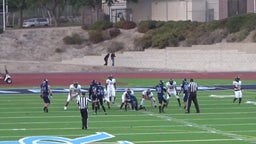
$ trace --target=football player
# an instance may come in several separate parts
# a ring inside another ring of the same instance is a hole
[[[67,109],[68,106],[71,100],[75,98],[77,101],[79,97],[81,92],[81,85],[78,84],[78,82],[75,82],[69,86],[69,91],[66,104],[65,103],[64,110],[68,110]]]
[[[172,79],[171,79],[166,83],[167,95],[167,99],[166,97],[167,101],[167,105],[168,105],[170,97],[173,96],[175,96],[178,102],[180,108],[181,106],[180,99],[178,94],[177,91],[176,82]]]
[[[164,84],[162,80],[161,79],[158,85],[156,85],[155,90],[156,88],[156,92],[158,96],[159,106],[159,113],[163,113],[164,112],[164,108],[166,107],[167,100],[165,99],[164,94],[166,90],[164,86]]]
[[[140,110],[138,108],[138,102],[136,96],[130,92],[127,92],[125,95],[125,110],[127,111],[129,104],[131,104],[132,110],[136,111]]]
[[[112,77],[114,76],[110,75],[109,75],[107,80],[106,81],[106,85],[105,85],[107,92],[107,98],[108,96],[110,100],[114,105],[115,101],[116,97],[115,98],[116,94],[116,79]]]
[[[152,93],[150,89],[146,89],[148,90],[144,90],[142,93],[142,97],[140,105],[140,109],[145,109],[145,108],[144,104],[145,100],[150,100],[151,102],[151,106],[158,107],[156,105],[156,101],[154,97],[153,96],[153,91]]]
[[[127,90],[123,92],[122,97],[122,102],[120,108],[121,110],[125,104],[126,99],[127,97],[126,98],[127,94],[131,94],[134,95],[134,91],[129,88]]]
[[[98,102],[97,106],[100,107],[100,105],[105,113],[105,116],[107,114],[104,106],[103,103],[104,98],[105,94],[104,88],[101,84],[101,82],[98,82],[98,85],[96,90],[97,94],[97,98]],[[97,111],[96,112],[97,114]]]
[[[241,88],[242,84],[242,83],[239,76],[237,76],[233,82],[233,87],[235,96],[233,100],[233,103],[235,103],[238,98],[239,100],[239,105],[241,103],[242,99],[242,86]]]
[[[93,96],[95,98],[96,97],[95,92],[97,87],[97,83],[96,80],[92,80],[92,81],[89,88],[89,99],[93,100]],[[92,102],[92,110],[94,110],[95,103]]]
[[[51,91],[49,83],[48,85],[48,80],[46,79],[44,79],[40,87],[40,96],[43,100],[44,102],[44,106],[43,111],[47,113],[48,113],[48,108],[50,103],[50,99],[49,96],[52,96],[52,92]]]
[[[185,110],[187,106],[188,94],[188,84],[190,83],[188,83],[186,78],[184,78],[180,87],[181,87],[179,94],[182,92],[183,92],[183,100],[184,104],[184,108]]]

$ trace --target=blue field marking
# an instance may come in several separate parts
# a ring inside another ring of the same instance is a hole
[[[0,94],[36,94],[40,93],[40,89],[0,89]],[[200,86],[198,87],[199,91],[219,90],[225,90],[229,89],[232,90],[233,88],[233,86],[231,85],[217,85],[215,86]],[[135,92],[141,92],[148,89],[151,89],[152,92],[155,92],[155,89],[152,87],[133,87],[129,88],[131,89]],[[56,89],[52,89],[52,93],[68,93],[69,91],[69,89],[61,88],[54,88]],[[251,90],[256,89],[256,85],[243,85],[243,89]],[[123,92],[127,90],[127,88],[117,88],[116,92]],[[81,90],[83,91],[81,92],[88,92],[88,89],[86,88]],[[177,87],[178,92],[180,89],[180,87]]]
[[[104,140],[109,139],[115,137],[115,136],[105,132],[98,132],[95,134],[83,137],[79,137],[74,139],[64,138],[66,137],[50,136],[33,136],[25,137],[17,141],[4,141],[0,142],[0,144],[64,144],[62,143],[69,144],[83,144],[95,142]],[[126,143],[129,144],[133,144],[131,143]],[[126,144],[125,142],[124,144]]]
[[[126,141],[118,141],[118,144],[134,144],[132,142]]]
[[[19,91],[7,90],[0,90],[0,94],[19,94],[20,92]]]

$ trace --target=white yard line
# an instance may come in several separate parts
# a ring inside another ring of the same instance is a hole
[[[151,113],[152,112],[142,112],[148,115],[153,117],[157,117],[164,120],[169,121],[173,121],[179,124],[182,124],[189,127],[193,127],[197,129],[202,130],[206,132],[209,132],[219,134],[225,136],[226,136],[233,139],[234,140],[240,140],[247,141],[251,142],[251,140],[246,137],[245,137],[242,135],[240,135],[233,133],[222,131],[208,126],[202,125],[201,125],[187,121],[186,121],[182,119],[177,119],[167,115]]]

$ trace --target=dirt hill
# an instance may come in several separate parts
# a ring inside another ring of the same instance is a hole
[[[106,54],[108,49],[113,43],[118,42],[123,43],[123,47],[122,51],[130,51],[134,49],[133,43],[133,39],[142,35],[135,30],[137,29],[129,30],[121,30],[121,34],[116,38],[111,40],[105,41],[99,44],[92,44],[88,42],[88,36],[87,31],[82,30],[81,27],[63,27],[59,28],[40,28],[18,29],[7,29],[4,33],[0,35],[0,65],[0,69],[5,65],[7,65],[8,69],[13,72],[17,73],[30,72],[70,72],[93,71],[98,71],[98,69],[105,71],[111,71],[111,68],[85,66],[69,65],[64,65],[59,63],[63,60],[67,60],[69,59],[82,57],[88,55],[99,55]],[[62,39],[66,36],[70,36],[75,33],[79,34],[84,41],[82,45],[65,45]],[[122,68],[115,67],[122,72]]]
[[[135,50],[134,43],[134,39],[143,35],[144,34],[138,33],[136,29],[128,30],[121,30],[121,34],[117,37],[111,40],[108,40],[98,44],[89,44],[87,31],[82,30],[81,27],[62,27],[58,28],[41,28],[19,29],[8,29],[2,34],[0,34],[0,73],[3,69],[5,64],[11,73],[31,73],[66,72],[123,72],[146,71],[159,71],[164,72],[176,70],[171,67],[163,69],[155,68],[149,63],[142,64],[144,65],[148,65],[147,68],[137,68],[136,60],[132,61],[136,65],[132,67],[134,68],[121,66],[109,67],[103,66],[103,58],[109,48],[111,47],[116,43],[123,43],[123,48],[119,52]],[[74,64],[64,64],[61,62],[77,58],[82,58],[89,55],[99,55],[102,62],[102,66],[86,65],[87,62],[92,63],[87,58],[85,62],[81,62]],[[84,41],[82,45],[68,45],[64,44],[63,39],[66,36],[70,36],[75,33],[79,34]],[[234,50],[238,51],[246,45],[239,45],[235,44],[237,48]],[[251,41],[250,34],[243,42],[246,43]],[[163,57],[160,53],[159,55],[154,55],[154,57]],[[242,58],[238,61],[245,62]],[[252,62],[248,62],[249,67]],[[220,50],[216,52],[220,54]],[[187,48],[188,51],[191,48]],[[254,55],[250,56],[254,58]]]

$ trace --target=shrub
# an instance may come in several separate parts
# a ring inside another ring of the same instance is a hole
[[[108,31],[111,38],[117,37],[121,32],[120,29],[116,28],[110,28]]]
[[[119,51],[123,49],[124,47],[124,43],[121,42],[117,42],[115,41],[111,43],[107,49],[108,52],[111,53]]]
[[[151,47],[152,43],[152,34],[150,33],[146,33],[143,37],[135,39],[134,42],[135,48],[136,46],[138,50],[143,50],[147,48]]]
[[[103,36],[101,32],[103,31],[100,30],[89,30],[88,34],[89,32],[89,40],[93,43],[98,43],[104,41],[104,40]]]
[[[103,30],[102,32],[101,30],[101,36],[102,34],[103,41],[108,40],[112,39],[111,38],[111,37],[108,31],[107,30]]]
[[[84,30],[88,30],[89,28],[89,26],[84,24],[85,25],[83,25],[80,27]]]
[[[240,42],[246,38],[249,34],[249,31],[245,29],[243,30],[242,30],[236,33],[231,33],[231,34],[227,36],[226,41],[229,42]]]
[[[89,27],[89,30],[105,30],[109,28],[113,27],[113,23],[108,21],[102,20],[103,21],[98,21],[94,23],[94,24]]]
[[[157,47],[161,49],[166,47],[169,46],[173,46],[171,47],[178,46],[178,38],[172,33],[165,33],[163,34],[159,34],[153,37],[152,40],[152,45],[153,47]]]
[[[255,42],[256,42],[256,32],[255,31],[253,32],[252,41]]]
[[[197,37],[196,42],[198,44],[212,44],[221,42],[223,38],[225,38],[227,36],[228,32],[226,29],[217,29],[211,32],[209,31],[204,32],[200,37]]]
[[[155,29],[157,26],[156,27],[157,22],[155,21],[143,21],[139,23],[138,28],[138,32],[143,33],[145,33],[152,29]],[[161,26],[165,23],[160,23],[159,21],[158,26],[159,28]]]
[[[120,21],[116,23],[115,26],[115,27],[123,29],[132,29],[136,27],[136,23],[132,21]]]
[[[62,53],[66,50],[60,48],[56,48],[55,51],[57,53]]]
[[[74,44],[80,44],[78,45],[82,44],[82,40],[80,36],[81,35],[74,33],[76,34],[72,34],[72,36],[67,36],[63,38],[64,43],[67,44],[71,45]]]

